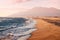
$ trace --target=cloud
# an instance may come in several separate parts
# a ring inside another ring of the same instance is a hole
[[[0,5],[11,4],[20,3],[30,1],[28,0],[0,0]]]
[[[31,1],[29,0],[10,0],[14,2],[12,3],[17,3],[24,2]]]

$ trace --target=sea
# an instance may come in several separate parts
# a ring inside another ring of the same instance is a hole
[[[9,17],[11,18],[5,17],[0,17],[0,40],[27,40],[31,35],[32,32],[36,30],[35,24],[36,24],[35,20],[27,18],[13,18]],[[11,37],[9,39],[9,36],[13,36]],[[6,39],[4,39],[4,38],[5,38]]]

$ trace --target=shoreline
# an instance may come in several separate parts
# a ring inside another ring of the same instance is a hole
[[[51,23],[45,21],[40,18],[34,20],[38,21],[37,22],[36,26],[37,30],[33,32],[32,31],[32,36],[27,40],[60,40],[60,26],[55,25]],[[33,19],[34,19],[34,18],[33,17]],[[54,19],[53,18],[53,20],[54,20]]]

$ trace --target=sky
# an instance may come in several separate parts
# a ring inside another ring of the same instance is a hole
[[[6,17],[7,16],[15,13],[27,11],[29,9],[36,7],[49,7],[47,8],[52,7],[59,9],[60,9],[60,0],[0,0],[0,17]]]

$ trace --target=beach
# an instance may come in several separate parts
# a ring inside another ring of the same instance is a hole
[[[60,40],[60,26],[52,24],[53,23],[49,23],[40,18],[34,18],[36,21],[37,22],[36,26],[37,30],[32,33],[32,36],[27,40]],[[57,19],[52,18],[52,19],[56,20]],[[60,19],[60,18],[58,19],[59,21]]]
[[[60,18],[56,18],[52,17],[52,18],[49,17],[45,18],[47,17],[40,18],[36,17],[38,18],[33,18],[32,25],[31,23],[28,27],[27,25],[26,28],[32,28],[33,29],[31,29],[26,32],[24,30],[24,33],[28,34],[26,35],[23,36],[23,35],[20,37],[21,36],[15,37],[13,35],[11,36],[9,35],[4,38],[0,39],[1,40],[13,40],[11,39],[15,40],[17,37],[17,40],[60,40],[60,24],[59,26],[60,22]],[[35,23],[34,21],[36,21],[36,25]],[[21,27],[20,28],[17,29],[17,30],[19,29],[22,30],[20,29]],[[23,27],[21,28],[24,28],[25,28],[26,27]],[[32,26],[33,24],[34,26]],[[35,28],[33,27],[35,26]],[[58,24],[57,25],[57,23],[58,23]],[[15,33],[14,32],[14,34],[15,34]],[[20,34],[19,33],[19,35],[20,35]],[[34,24],[35,24],[35,25],[34,25]]]

